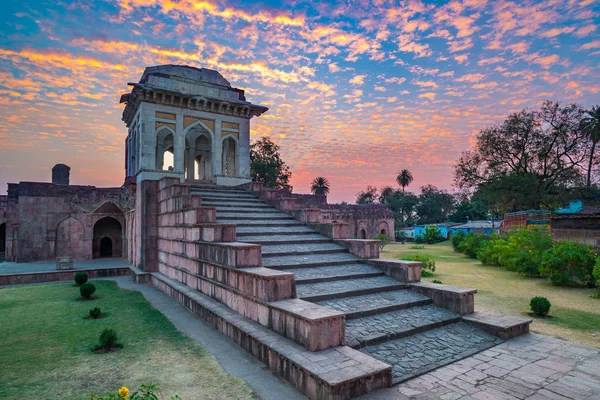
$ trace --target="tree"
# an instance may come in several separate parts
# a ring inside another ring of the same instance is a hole
[[[373,204],[377,198],[377,188],[373,186],[367,186],[367,188],[363,191],[358,192],[357,195],[356,204]]]
[[[455,222],[466,222],[469,220],[482,220],[487,219],[488,213],[489,211],[487,205],[483,202],[479,200],[472,200],[470,201],[463,201],[458,204],[456,208],[454,213],[449,216],[449,220]]]
[[[583,183],[581,171],[582,162],[587,158],[588,150],[584,142],[585,135],[581,128],[581,121],[585,111],[574,103],[562,108],[559,103],[545,102],[538,111],[523,110],[518,113],[510,115],[501,125],[484,129],[478,134],[474,149],[464,152],[455,165],[455,184],[461,189],[486,190],[490,199],[500,195],[510,198],[525,194],[528,198],[527,206],[516,201],[512,207],[516,211],[532,208],[548,207],[553,204],[570,189],[579,186]],[[502,192],[496,193],[499,188]]]
[[[384,204],[388,204],[393,196],[396,194],[396,190],[390,186],[389,185],[384,187],[380,190],[379,199],[379,203]]]
[[[321,177],[317,177],[312,181],[311,188],[311,192],[316,195],[326,195],[329,193],[330,189],[330,185],[327,178]]]
[[[600,106],[596,106],[586,112],[587,116],[582,119],[581,124],[581,128],[585,134],[592,143],[589,156],[589,160],[587,170],[587,189],[591,189],[591,184],[592,166],[594,162],[594,155],[596,146],[600,139]]]
[[[289,170],[289,168],[281,158],[279,152],[280,148],[268,137],[264,137],[252,143],[250,147],[250,173],[253,181],[262,183],[269,188],[286,188],[293,190],[289,183],[292,174]]]
[[[404,193],[399,190],[395,190],[389,186],[383,188],[380,193],[379,199],[379,203],[387,205],[394,215],[395,219],[395,225],[399,227],[414,223],[415,212],[415,208],[418,203],[418,197],[411,193]]]
[[[402,187],[402,191],[405,192],[405,187],[409,186],[412,181],[413,181],[413,177],[410,171],[406,169],[403,169],[397,176],[396,180],[398,184]]]
[[[448,216],[454,211],[454,198],[451,194],[432,185],[427,185],[422,187],[418,198],[419,202],[416,207],[419,224],[431,224],[445,222],[448,220]]]

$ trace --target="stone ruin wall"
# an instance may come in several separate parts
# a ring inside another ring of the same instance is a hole
[[[385,233],[389,236],[394,236],[394,217],[386,206],[376,204],[362,205],[328,204],[322,206],[319,218],[319,223],[329,223],[342,222],[348,224],[348,233],[350,238],[367,239],[371,239],[381,233]]]
[[[134,201],[132,195],[134,189],[130,186],[119,188],[98,188],[91,186],[60,186],[49,183],[22,182],[18,184],[9,184],[7,213],[6,240],[6,260],[22,262],[54,260],[58,256],[71,256],[75,260],[84,260],[93,258],[94,244],[94,225],[104,217],[111,217],[118,221],[123,228],[125,222],[122,210],[132,206]],[[120,255],[120,247],[125,245],[125,241],[123,237],[115,239],[114,255]]]

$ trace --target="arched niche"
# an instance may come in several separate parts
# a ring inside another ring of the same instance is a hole
[[[93,258],[108,257],[122,257],[122,225],[117,219],[110,217],[105,217],[100,219],[94,224],[93,233],[93,241],[92,245],[93,253]],[[110,253],[107,252],[108,246],[110,243]]]

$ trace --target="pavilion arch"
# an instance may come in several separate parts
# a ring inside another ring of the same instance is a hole
[[[232,135],[226,135],[222,141],[222,174],[228,176],[237,176],[237,166],[238,144],[238,140]]]
[[[99,219],[94,225],[93,232],[92,252],[93,258],[108,257],[122,257],[122,224],[116,219],[108,216]]]
[[[157,131],[156,146],[156,170],[168,170],[170,166],[174,168],[173,161],[169,160],[170,162],[165,165],[165,153],[171,153],[171,159],[174,160],[174,145],[175,131],[171,128],[167,126],[163,126]]]
[[[213,170],[212,166],[213,156],[213,140],[214,136],[211,130],[199,121],[196,122],[186,129],[185,138],[185,148],[184,157],[185,175],[186,179],[195,180],[213,180]]]
[[[380,222],[378,229],[378,233],[380,234],[389,235],[390,233],[389,227],[387,223],[385,222]]]
[[[63,220],[57,225],[56,232],[55,255],[57,257],[61,257],[68,256],[74,259],[82,259],[89,256],[89,249],[86,250],[84,242],[84,234],[85,230],[84,226],[80,221],[73,217],[68,217]]]

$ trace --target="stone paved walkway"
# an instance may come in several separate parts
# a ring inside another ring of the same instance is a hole
[[[471,399],[484,400],[514,400],[518,399],[539,400],[572,399],[577,400],[600,400],[600,350],[536,334],[529,334],[511,340],[475,355],[388,389],[382,390],[363,396],[362,399],[374,399],[465,400]]]
[[[20,263],[12,262],[4,262],[0,263],[0,274],[15,274],[41,272],[56,271],[56,261],[50,261],[48,262],[45,261],[41,262]],[[101,258],[99,259],[76,261],[73,262],[73,269],[77,270],[127,267],[131,264],[126,260],[122,258]]]

